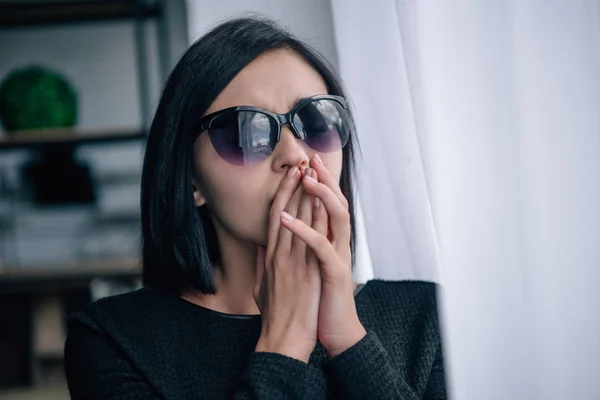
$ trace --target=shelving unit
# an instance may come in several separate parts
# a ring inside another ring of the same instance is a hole
[[[35,28],[41,26],[64,26],[65,24],[116,21],[131,21],[134,25],[134,37],[137,73],[139,82],[140,114],[142,118],[142,125],[138,130],[139,136],[125,134],[125,140],[143,138],[147,132],[150,118],[149,113],[149,75],[147,65],[148,44],[144,32],[144,21],[153,20],[157,22],[157,42],[161,79],[167,78],[168,70],[168,44],[166,28],[166,24],[163,19],[162,4],[163,0],[73,0],[71,1],[14,1],[0,2],[0,30],[21,29]],[[103,132],[97,131],[96,140],[81,137],[81,140],[68,140],[69,144],[76,142],[82,144],[93,143],[97,141],[122,140],[113,134],[118,132],[109,129],[105,134],[106,140],[98,138]],[[0,139],[0,150],[14,147],[11,139]],[[44,136],[38,138],[38,144],[44,144],[50,137]],[[29,144],[34,144],[33,140],[25,141]],[[18,144],[22,139],[13,140]]]
[[[138,141],[145,139],[146,135],[143,131],[129,128],[97,129],[75,129],[58,129],[36,130],[15,132],[0,138],[0,150],[24,148],[31,149],[39,149],[49,145],[56,146],[74,146],[99,143],[108,143]]]
[[[0,386],[6,383],[5,379],[17,379],[19,385],[44,383],[44,366],[62,361],[62,341],[65,332],[57,327],[64,327],[64,316],[91,299],[90,284],[98,279],[133,284],[139,280],[141,274],[139,259],[121,259],[63,263],[59,265],[48,265],[41,268],[26,268],[0,264],[0,314],[0,318],[8,318],[6,324],[16,324],[14,337],[6,331],[0,333],[0,343],[22,352],[17,359],[14,350],[11,359],[0,357]],[[31,29],[39,27],[62,26],[74,24],[89,24],[110,21],[130,21],[134,26],[135,65],[137,72],[142,125],[136,128],[117,128],[89,129],[84,126],[70,129],[55,129],[15,132],[0,137],[0,151],[25,150],[43,155],[50,154],[71,157],[75,149],[81,146],[93,146],[97,144],[139,142],[144,140],[148,132],[150,103],[148,62],[148,46],[145,22],[155,21],[159,77],[164,81],[169,69],[167,28],[163,10],[163,0],[83,0],[61,1],[0,1],[0,31]],[[119,221],[126,220],[128,216],[121,216]],[[98,223],[109,223],[102,219]],[[12,313],[13,308],[21,311]]]
[[[14,269],[6,269],[12,272],[0,272],[0,294],[17,294],[43,292],[52,292],[58,289],[76,289],[85,288],[92,279],[133,279],[139,277],[139,260],[133,259],[122,259],[124,260],[101,261],[82,263],[68,263],[40,268]]]
[[[62,379],[62,364],[65,334],[65,315],[91,300],[90,284],[99,280],[119,282],[132,286],[139,280],[140,274],[139,259],[122,260],[57,265],[52,267],[20,269],[9,269],[9,273],[0,273],[0,315],[4,318],[8,308],[22,310],[19,315],[30,317],[21,318],[12,317],[12,322],[20,325],[13,330],[20,335],[6,338],[0,331],[0,337],[5,344],[17,349],[20,356],[10,365],[0,365],[2,368],[8,367],[12,374],[15,368],[21,371],[21,380],[26,374],[28,383],[35,385],[53,384],[52,379]],[[11,361],[6,359],[0,360],[0,364]]]
[[[88,1],[22,1],[6,2],[0,3],[0,27],[5,28],[23,27],[39,25],[60,24],[75,22],[89,22],[137,18],[139,19],[160,17],[161,13],[160,7],[156,4],[150,4],[139,1],[107,0],[92,0]]]

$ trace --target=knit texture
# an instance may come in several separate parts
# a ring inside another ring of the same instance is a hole
[[[307,363],[280,354],[253,352],[261,330],[260,316],[233,317],[195,305],[179,298],[150,288],[103,299],[89,305],[69,318],[65,355],[66,374],[72,399],[262,399],[377,399],[446,399],[441,343],[437,315],[435,284],[415,281],[388,281],[374,280],[368,282],[355,296],[358,315],[367,332],[366,336],[351,348],[331,359],[319,343]]]

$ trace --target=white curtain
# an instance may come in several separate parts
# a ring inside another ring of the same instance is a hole
[[[423,0],[331,0],[339,65],[355,107],[363,155],[360,194],[375,277],[434,279],[440,274],[447,371],[453,399],[600,399],[600,3],[596,0],[431,1]]]
[[[438,281],[438,252],[422,154],[419,145],[418,126],[408,81],[408,73],[394,2],[332,1],[332,5],[339,65],[355,109],[363,164],[358,167],[364,172],[360,178],[359,188],[373,270],[376,277],[387,279],[418,279]]]

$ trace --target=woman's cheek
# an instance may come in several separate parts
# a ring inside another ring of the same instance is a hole
[[[228,228],[234,232],[236,236],[259,243],[266,243],[269,206],[267,200],[261,202],[261,196],[256,189],[250,190],[244,182],[237,185],[232,182],[227,187],[223,187],[215,197],[215,206],[221,220],[228,225]]]

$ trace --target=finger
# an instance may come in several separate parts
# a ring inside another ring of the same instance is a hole
[[[322,183],[316,181],[310,177],[303,178],[303,185],[306,191],[311,194],[320,199],[326,210],[329,217],[329,229],[331,230],[332,238],[336,248],[339,246],[346,246],[350,240],[350,216],[348,210],[340,203],[338,198],[329,187]]]
[[[305,242],[308,247],[313,251],[320,262],[326,270],[331,270],[335,267],[338,260],[337,253],[327,238],[300,220],[291,216],[287,213],[283,211],[281,219],[284,230],[288,230]]]
[[[298,209],[298,213],[296,217],[310,226],[312,224],[314,201],[314,196],[311,195],[304,191],[303,192]],[[305,257],[308,262],[306,245],[303,241],[293,235],[292,234],[291,252],[295,254],[299,257]],[[312,168],[306,168],[305,172],[305,176],[312,176]]]
[[[300,170],[296,167],[291,167],[286,175],[282,180],[279,186],[271,207],[269,215],[269,221],[268,236],[266,260],[269,261],[275,248],[279,238],[280,224],[280,217],[281,213],[284,209],[297,189],[300,176]]]
[[[320,198],[313,196],[311,196],[313,200],[312,224],[312,228],[319,233],[327,237],[327,230],[328,218],[326,210],[320,203]],[[309,248],[307,250],[307,263],[310,268],[315,268],[317,273],[319,270],[318,260],[313,250]],[[311,168],[311,177],[318,181],[319,179],[317,171]]]
[[[266,266],[266,248],[262,246],[258,245],[257,247],[255,281],[253,291],[254,298],[258,305],[259,302],[260,292]]]
[[[328,229],[328,217],[326,207],[322,206],[321,201],[318,197],[313,195],[313,199],[314,205],[312,226],[317,232],[322,234],[327,237]],[[317,181],[319,181],[319,179],[317,171],[313,169],[311,175],[311,177]]]
[[[336,195],[343,206],[348,210],[348,202],[341,190],[338,183],[331,175],[328,169],[324,165],[321,159],[318,154],[314,154],[310,161],[310,166],[315,169],[318,173],[320,178],[319,181],[329,187]]]
[[[281,251],[281,254],[291,254],[293,235],[289,230],[284,229],[280,229],[276,246],[277,252]],[[299,185],[291,198],[285,206],[284,211],[296,218],[298,211],[301,199],[305,192],[305,190],[302,185]]]

